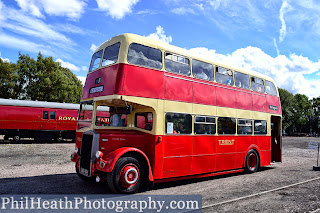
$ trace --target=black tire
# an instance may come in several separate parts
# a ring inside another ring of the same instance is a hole
[[[20,136],[19,135],[15,135],[13,138],[13,140],[17,142],[20,141]]]
[[[252,149],[247,153],[245,164],[245,171],[248,173],[252,173],[256,172],[259,168],[260,164],[260,159],[258,154],[256,150]]]
[[[138,192],[141,188],[145,179],[145,173],[141,163],[134,157],[123,157],[118,160],[115,165],[112,171],[113,172],[107,173],[107,179],[108,185],[110,189],[113,193],[122,193],[129,194]]]
[[[78,176],[83,180],[87,182],[95,182],[95,177],[87,177],[81,174],[80,175],[79,168],[80,159],[79,158],[75,165],[75,169]]]

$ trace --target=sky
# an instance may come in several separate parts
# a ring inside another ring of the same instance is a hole
[[[163,41],[170,44],[187,49],[196,54],[220,63],[256,71],[272,77],[280,88],[286,89],[290,92],[304,94],[311,98],[320,96],[320,1],[312,0],[159,0],[15,0],[0,0],[0,56],[3,60],[16,63],[19,53],[28,54],[35,59],[40,51],[45,56],[51,56],[64,67],[68,68],[84,83],[91,57],[95,49],[101,44],[112,37],[124,33],[132,33]]]

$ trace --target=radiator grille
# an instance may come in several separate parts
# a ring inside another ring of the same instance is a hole
[[[83,134],[82,139],[81,147],[81,151],[80,156],[81,154],[80,163],[80,171],[79,171],[82,175],[89,176],[87,177],[91,176],[91,163],[92,155],[91,157],[92,152],[93,136],[94,135]]]

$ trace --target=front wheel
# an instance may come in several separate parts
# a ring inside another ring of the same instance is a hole
[[[259,167],[260,163],[260,159],[258,154],[257,151],[252,149],[252,150],[249,151],[246,158],[245,165],[245,171],[248,173],[253,173],[257,171]]]
[[[143,168],[140,163],[136,158],[132,157],[123,157],[118,160],[113,169],[112,172],[108,173],[107,175],[107,179],[108,185],[112,192],[117,193],[136,193],[140,188],[142,184],[144,176],[144,172]]]

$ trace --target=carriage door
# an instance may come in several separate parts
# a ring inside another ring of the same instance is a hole
[[[277,116],[271,116],[271,162],[281,162],[282,160],[282,140],[281,131],[282,133],[281,124],[281,117]]]

